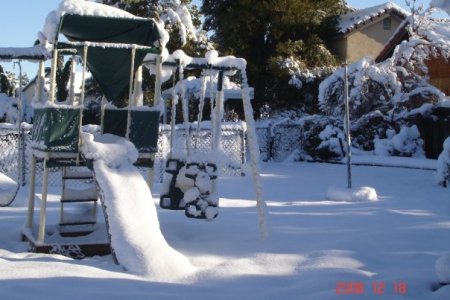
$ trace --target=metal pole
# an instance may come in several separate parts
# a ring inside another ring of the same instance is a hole
[[[347,174],[348,188],[352,188],[351,163],[351,146],[350,127],[349,106],[348,85],[348,74],[347,63],[345,63],[344,68],[344,87],[345,109],[345,115],[344,126],[346,136],[347,156]]]

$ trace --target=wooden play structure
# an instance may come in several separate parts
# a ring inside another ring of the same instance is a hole
[[[190,58],[179,50],[163,59],[162,53],[164,48],[166,32],[154,20],[134,17],[122,17],[103,15],[78,14],[74,12],[66,12],[60,17],[54,40],[49,41],[52,45],[52,68],[49,98],[45,99],[40,91],[35,102],[31,166],[32,172],[29,192],[27,221],[21,236],[29,242],[31,250],[37,252],[55,252],[73,256],[100,255],[111,253],[111,234],[104,202],[102,188],[92,171],[92,160],[85,158],[82,150],[82,112],[84,100],[84,73],[88,69],[99,84],[104,94],[102,108],[101,135],[110,134],[125,138],[134,144],[139,154],[135,166],[148,168],[147,184],[150,188],[153,181],[153,161],[157,150],[160,116],[164,108],[161,98],[161,78],[162,68],[171,69],[180,76],[180,85],[183,78],[183,70],[195,69],[212,74],[217,78],[212,126],[213,134],[212,153],[219,150],[223,112],[223,96],[222,83],[225,72],[240,72],[244,109],[247,125],[247,135],[251,158],[251,167],[254,179],[261,236],[265,235],[263,212],[264,204],[262,198],[258,167],[259,155],[245,69],[245,60],[233,57],[222,57]],[[167,174],[177,177],[180,169],[185,168],[186,177],[194,182],[198,179],[207,180],[209,186],[201,189],[199,183],[192,186],[200,190],[194,198],[181,204],[186,191],[176,191],[176,180],[169,184],[169,189],[164,192],[160,202],[162,208],[175,209],[185,209],[185,215],[193,218],[212,219],[217,216],[218,200],[216,182],[218,166],[215,161],[199,160],[191,148],[191,138],[187,130],[186,135],[185,157],[177,157],[170,153],[167,162]],[[62,54],[80,57],[83,64],[83,82],[81,95],[78,100],[71,91],[67,104],[56,104],[55,84],[57,57]],[[58,224],[50,226],[47,221],[48,184],[49,168],[62,168],[62,188],[60,200],[60,216]],[[135,95],[139,87],[137,78],[143,64],[151,67],[156,75],[154,107],[138,106]],[[38,218],[35,218],[36,174],[38,167],[42,168],[43,175]],[[106,228],[97,222],[97,204],[100,199],[106,221]],[[83,215],[75,217],[67,213],[68,206],[82,206]],[[44,58],[39,62],[38,90],[42,91],[43,83]],[[187,104],[182,95],[173,95],[172,104],[181,97],[184,119],[187,123]],[[128,92],[128,107],[119,109],[113,105]],[[78,181],[86,187],[83,191],[70,189],[71,181]],[[66,42],[58,42],[59,35],[65,36]],[[174,132],[170,145],[174,145]],[[173,120],[172,129],[176,126]]]

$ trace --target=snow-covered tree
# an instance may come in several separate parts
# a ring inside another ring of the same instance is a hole
[[[170,39],[167,48],[171,52],[177,49],[181,49],[188,54],[194,56],[203,55],[207,50],[212,48],[205,31],[201,30],[201,17],[199,9],[191,0],[97,0],[101,3],[117,7],[125,10],[135,15],[150,18],[154,18],[164,24],[165,28],[170,33]]]
[[[317,67],[323,67],[333,63],[334,58],[326,48],[325,41],[337,32],[337,16],[346,9],[345,2],[340,0],[276,1],[267,1],[203,0],[202,10],[205,15],[205,28],[211,31],[213,40],[217,43],[220,51],[229,54],[245,58],[247,62],[247,70],[250,84],[255,88],[255,102],[257,108],[267,103],[280,107],[305,105],[310,101],[312,106],[316,106],[314,100],[316,98],[312,90],[307,90],[307,85],[303,83],[301,92],[297,89],[298,85],[292,85],[288,83],[298,83],[301,76],[292,77],[304,69],[313,70]]]
[[[9,96],[11,96],[14,94],[15,88],[13,82],[11,82],[14,78],[13,79],[13,74],[9,72],[5,72],[2,66],[0,64],[0,93],[3,93]]]
[[[424,109],[433,104],[446,100],[445,96],[441,91],[429,84],[428,70],[427,63],[430,59],[441,58],[448,62],[450,55],[450,32],[448,20],[428,20],[421,22],[421,27],[414,31],[410,30],[412,34],[409,40],[404,42],[397,46],[392,57],[384,62],[376,63],[367,59],[363,59],[349,66],[348,76],[349,80],[349,96],[351,116],[356,119],[373,110],[379,110],[385,113],[389,112],[394,119],[403,118],[411,112],[415,113],[420,108]],[[342,67],[320,84],[319,101],[321,110],[328,115],[343,116],[343,80],[344,80]]]

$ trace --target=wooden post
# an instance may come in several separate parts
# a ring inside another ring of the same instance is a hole
[[[48,183],[49,169],[47,166],[48,157],[47,156],[44,160],[43,166],[44,172],[43,179],[42,194],[40,212],[40,217],[38,234],[37,243],[43,244],[45,236],[46,220],[47,194],[48,196]]]
[[[87,64],[88,46],[86,45],[84,45],[83,50],[83,62],[82,81],[82,85],[80,99],[80,105],[82,105],[84,104],[85,96],[85,86],[86,74]]]
[[[72,55],[72,62],[70,72],[70,85],[69,94],[68,98],[69,98],[68,104],[71,105],[75,104],[74,103],[75,97],[75,79],[76,73],[75,75],[76,69],[76,64],[75,55]]]
[[[32,156],[31,169],[31,174],[29,190],[28,205],[27,219],[26,228],[32,229],[33,225],[34,212],[35,202],[35,189],[36,169],[36,158],[33,154]]]
[[[53,51],[53,56],[51,68],[51,77],[50,92],[49,101],[50,103],[54,103],[55,102],[56,94],[56,80],[57,66],[58,54],[58,50],[55,48]]]
[[[133,99],[132,101],[133,95],[133,91],[134,75],[136,48],[137,47],[132,47],[131,50],[131,63],[130,74],[129,89],[128,108],[127,119],[126,136],[128,140],[129,138],[129,130],[131,122],[131,110]]]

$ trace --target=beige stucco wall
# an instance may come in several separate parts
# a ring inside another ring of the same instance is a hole
[[[368,56],[374,59],[376,58],[386,44],[396,31],[401,21],[398,19],[391,16],[387,16],[368,26],[364,27],[354,32],[347,37],[347,62],[355,62],[363,57]],[[391,17],[391,29],[387,30],[383,29],[383,19]]]
[[[396,17],[389,15],[382,18],[373,23],[368,24],[354,31],[342,39],[335,39],[330,46],[331,50],[336,55],[343,61],[346,61],[350,63],[357,61],[363,57],[368,56],[374,59],[380,53],[384,46],[386,44],[396,31],[402,20]],[[387,30],[383,29],[383,20],[390,17],[391,21],[391,29]]]

